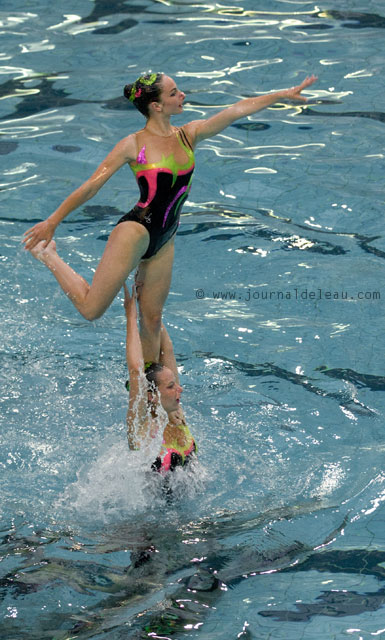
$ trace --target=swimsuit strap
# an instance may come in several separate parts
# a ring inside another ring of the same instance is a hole
[[[194,151],[192,146],[182,126],[181,128],[177,129],[176,133],[178,141],[189,157],[194,155]]]

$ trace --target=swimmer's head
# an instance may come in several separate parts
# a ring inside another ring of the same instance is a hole
[[[149,106],[152,102],[158,102],[159,100],[162,88],[161,84],[164,73],[149,73],[139,77],[133,84],[127,84],[124,88],[124,95],[147,119],[150,115]]]
[[[175,375],[172,370],[165,366],[161,366],[161,370],[157,370],[155,373],[154,383],[158,392],[163,409],[168,413],[178,410],[179,407],[181,394],[183,390],[175,377]],[[146,377],[148,381],[152,375],[150,371],[149,375],[146,371]],[[150,391],[150,401],[153,401],[153,395]]]
[[[179,408],[181,394],[183,390],[177,381],[172,370],[165,366],[155,362],[145,364],[145,375],[148,385],[148,401],[154,408],[160,402],[164,410],[168,413],[175,411]],[[127,380],[125,388],[129,389],[129,383]]]
[[[149,391],[158,389],[159,383],[158,385],[159,376],[165,368],[164,366],[156,362],[145,363],[145,376],[148,383],[148,389]]]

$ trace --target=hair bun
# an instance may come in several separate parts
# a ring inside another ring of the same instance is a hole
[[[130,99],[131,94],[132,92],[133,84],[126,84],[124,88],[123,94],[125,98]]]

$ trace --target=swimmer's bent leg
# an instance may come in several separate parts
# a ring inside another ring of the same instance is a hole
[[[140,261],[142,255],[146,252],[149,242],[149,235],[146,229],[138,223],[130,221],[122,223],[113,229],[107,243],[105,250],[97,268],[91,285],[58,256],[54,242],[49,243],[46,249],[39,249],[39,245],[32,251],[33,255],[42,261],[52,272],[60,286],[86,320],[94,320],[102,315],[111,303],[131,271],[136,268]]]

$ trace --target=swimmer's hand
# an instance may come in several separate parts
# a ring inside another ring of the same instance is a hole
[[[137,303],[136,287],[137,286],[133,285],[132,290],[132,295],[130,295],[128,288],[125,283],[123,287],[124,289],[124,306],[127,320],[132,319],[136,322],[137,318],[137,310],[136,301]]]
[[[186,422],[184,413],[182,407],[180,406],[177,410],[170,413],[169,416],[169,423],[175,426],[179,426],[182,424],[186,425]]]
[[[299,85],[283,91],[282,93],[285,98],[293,100],[297,100],[305,102],[307,101],[307,98],[301,95],[302,91],[310,86],[318,80],[317,76],[312,75],[307,77],[306,77],[304,81]]]
[[[23,242],[24,242],[26,250],[30,250],[34,248],[39,242],[43,241],[42,249],[46,248],[52,239],[57,225],[55,224],[48,218],[47,220],[38,223],[26,231],[24,234]]]

